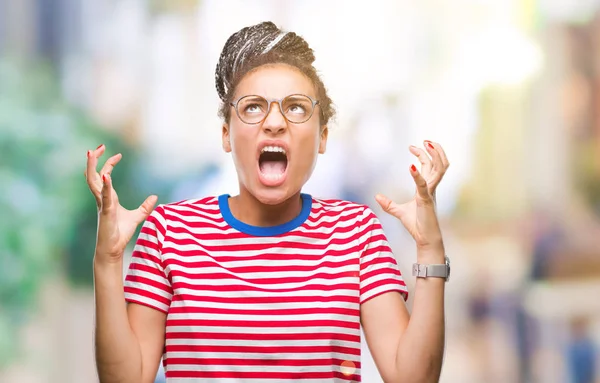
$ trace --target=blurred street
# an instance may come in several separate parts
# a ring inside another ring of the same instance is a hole
[[[223,152],[214,72],[220,51],[228,36],[242,27],[268,19],[305,37],[315,51],[319,70],[339,113],[330,128],[328,147],[304,191],[323,198],[343,198],[370,205],[382,221],[410,290],[415,289],[410,267],[416,258],[414,243],[398,221],[382,212],[372,197],[379,191],[399,201],[412,197],[413,183],[407,170],[415,160],[408,150],[410,144],[422,146],[425,139],[441,142],[452,164],[437,193],[446,249],[452,261],[452,276],[447,288],[447,346],[441,383],[600,383],[600,77],[600,0],[428,0],[320,1],[235,0],[0,0],[0,244],[0,383],[79,383],[96,381],[92,341],[93,317],[92,264],[96,227],[96,207],[83,178],[86,150],[106,143],[108,154],[124,153],[112,179],[124,205],[133,208],[149,194],[158,194],[160,203],[238,191],[237,179],[231,158]],[[382,382],[363,341],[363,383]],[[156,383],[165,381],[159,370]]]

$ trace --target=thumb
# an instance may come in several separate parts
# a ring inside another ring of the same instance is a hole
[[[403,214],[401,207],[396,203],[387,197],[381,194],[377,194],[375,197],[376,200],[385,212],[394,216],[400,219]]]
[[[159,198],[155,195],[151,195],[139,206],[137,210],[138,214],[137,216],[136,223],[139,224],[143,222],[150,214],[152,212],[155,205],[158,199]]]

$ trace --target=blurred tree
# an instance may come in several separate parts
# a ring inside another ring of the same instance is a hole
[[[59,85],[52,69],[41,64],[0,60],[0,209],[0,332],[0,369],[9,363],[18,351],[18,327],[23,324],[31,313],[40,288],[47,277],[67,274],[70,282],[79,285],[92,286],[92,272],[91,261],[93,256],[97,215],[95,204],[83,176],[86,149],[94,148],[104,142],[111,153],[123,152],[124,159],[115,170],[113,177],[123,204],[131,208],[140,203],[146,194],[138,180],[143,177],[143,172],[136,162],[132,148],[124,146],[123,142],[98,127],[82,112],[67,105],[61,97]]]

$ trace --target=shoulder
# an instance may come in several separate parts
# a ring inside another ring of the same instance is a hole
[[[169,203],[159,204],[154,210],[151,215],[160,220],[167,221],[175,220],[176,221],[186,220],[191,217],[196,217],[215,218],[219,213],[219,196],[210,196],[197,199],[188,199]]]
[[[179,208],[218,208],[219,200],[220,196],[207,196],[202,198],[194,199],[187,199],[183,200],[159,205],[160,206],[167,210],[171,210]]]
[[[375,214],[369,206],[362,204],[350,201],[338,199],[326,199],[313,197],[313,213],[319,216],[329,216],[336,217],[340,219],[352,220],[357,224],[363,224],[377,218]]]

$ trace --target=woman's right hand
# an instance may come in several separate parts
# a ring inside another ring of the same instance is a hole
[[[157,196],[151,195],[135,210],[128,210],[120,205],[117,194],[112,185],[111,173],[114,167],[122,158],[122,154],[117,154],[109,158],[98,173],[97,169],[98,159],[104,154],[106,147],[102,144],[95,150],[87,151],[87,166],[85,174],[89,188],[95,198],[98,211],[98,224],[95,257],[96,261],[105,262],[113,262],[121,260],[126,247],[136,230],[137,226],[148,217],[157,201]]]

